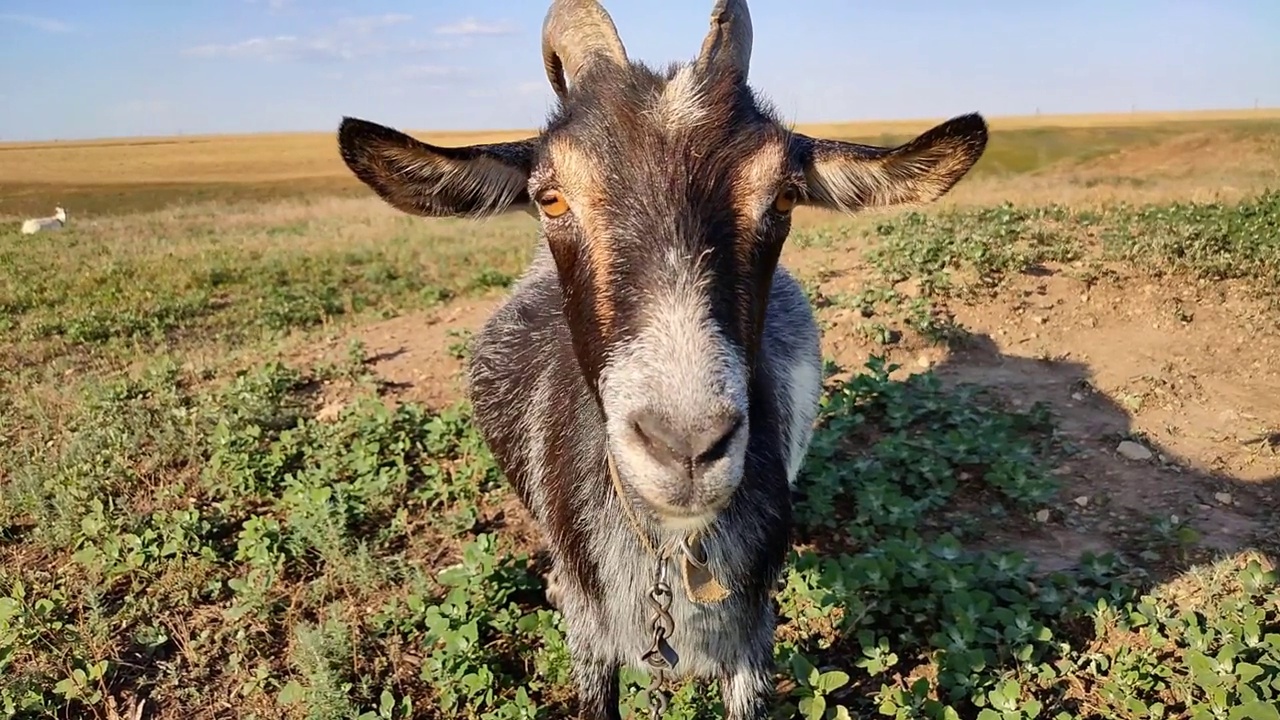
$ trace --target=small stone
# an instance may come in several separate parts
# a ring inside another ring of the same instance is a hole
[[[922,355],[917,358],[917,365],[922,368],[927,368],[931,366],[932,362],[930,358],[926,356]]]
[[[1214,496],[1219,503],[1225,505],[1233,505],[1233,497],[1231,493],[1223,492],[1217,492]]]
[[[1089,504],[1090,500],[1089,496],[1085,495],[1074,498],[1074,503],[1081,507],[1085,507]]]
[[[327,404],[316,413],[315,419],[320,421],[325,422],[337,419],[341,414],[344,408],[344,404],[338,401]]]
[[[1082,393],[1078,392],[1074,392],[1071,396],[1072,399],[1077,402],[1082,401],[1086,398]]]
[[[1117,447],[1117,452],[1127,459],[1135,461],[1145,461],[1149,460],[1153,457],[1153,453],[1147,448],[1139,443],[1131,441],[1123,441]]]
[[[1035,316],[1035,322],[1040,323],[1038,324],[1043,324],[1047,323],[1049,318],[1046,316]]]
[[[1035,516],[1037,521],[1041,523],[1048,523],[1050,516],[1050,511],[1047,509],[1042,509],[1037,512]]]

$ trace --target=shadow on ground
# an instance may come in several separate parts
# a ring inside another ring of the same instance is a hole
[[[975,335],[928,373],[893,380],[872,362],[837,390],[857,398],[827,413],[818,430],[797,495],[797,553],[778,601],[786,622],[780,633],[781,654],[798,653],[822,668],[849,672],[851,682],[828,697],[853,712],[904,717],[953,717],[926,703],[940,701],[967,719],[1004,701],[1011,712],[1036,705],[1035,714],[994,716],[1096,718],[1192,717],[1215,707],[1214,680],[1202,672],[1205,660],[1233,643],[1250,648],[1236,659],[1273,672],[1280,668],[1280,644],[1250,640],[1240,629],[1252,621],[1263,635],[1280,620],[1266,605],[1278,597],[1263,575],[1280,560],[1275,523],[1280,473],[1252,483],[1199,468],[1135,432],[1128,413],[1094,388],[1085,364],[1002,355],[989,336]],[[1272,693],[1268,681],[1240,676],[1223,696],[1226,707],[1248,701],[1248,692]],[[1243,552],[1262,562],[1254,570]],[[1190,608],[1200,620],[1181,617]],[[1272,454],[1259,462],[1280,463]]]
[[[1192,563],[1254,548],[1276,561],[1280,532],[1273,520],[1280,511],[1280,472],[1259,481],[1242,481],[1226,473],[1201,468],[1135,432],[1128,412],[1095,388],[1089,367],[1079,362],[1018,357],[1002,354],[988,335],[974,335],[933,370],[946,381],[977,384],[991,389],[1014,407],[1025,409],[1038,401],[1050,406],[1056,428],[1070,451],[1054,471],[1062,484],[1061,511],[1034,535],[1005,538],[1050,571],[1074,564],[1081,552],[1119,551],[1137,564],[1152,568],[1151,585],[1167,582]],[[1173,525],[1193,527],[1199,537],[1180,561],[1151,561],[1151,523],[1174,519]],[[1261,460],[1280,467],[1280,447],[1265,437],[1254,438]],[[1001,534],[997,528],[990,545],[1000,542]],[[1128,457],[1118,448],[1125,442]],[[1280,426],[1280,417],[1267,419]]]

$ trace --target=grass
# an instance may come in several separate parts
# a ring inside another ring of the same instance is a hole
[[[356,343],[337,361],[305,360],[292,351],[332,329],[435,308],[506,286],[529,257],[531,220],[516,217],[483,224],[411,221],[364,199],[312,196],[254,202],[233,200],[124,212],[50,236],[0,238],[0,717],[123,717],[145,700],[146,717],[524,719],[562,717],[573,707],[561,618],[550,609],[507,485],[470,422],[467,404],[387,403],[366,348]],[[992,529],[1031,532],[1070,507],[1056,470],[1080,454],[1049,405],[1010,405],[988,389],[902,368],[877,354],[847,368],[832,359],[819,422],[796,498],[798,529],[779,597],[779,717],[1019,720],[1037,718],[1280,718],[1280,585],[1270,548],[1229,555],[1180,552],[1193,540],[1176,520],[1151,528],[1151,553],[1085,554],[1064,570],[1044,571],[1017,549],[989,546]],[[1162,282],[1243,283],[1269,294],[1280,284],[1280,193],[1261,189],[1236,202],[1115,202],[1089,206],[1011,203],[888,214],[798,228],[794,250],[825,262],[855,252],[868,264],[871,279],[858,293],[813,296],[819,305],[856,311],[870,335],[962,344],[967,334],[947,306],[999,294],[1017,277],[1042,265],[1068,266],[1086,283],[1106,283],[1110,268],[1125,267]],[[668,718],[689,720],[719,713],[717,695],[690,684],[677,690]],[[354,387],[341,411],[322,414],[328,387]],[[1046,146],[1081,146],[1080,138],[1034,129]],[[627,674],[625,704],[639,707],[643,675]],[[455,358],[466,354],[455,328],[440,345]],[[804,276],[812,289],[825,277],[820,269]],[[1147,142],[1162,130],[1135,130]],[[1010,165],[1016,178],[1036,170]]]
[[[1280,190],[1266,191],[1236,203],[1107,204],[1081,210],[1062,205],[1018,206],[1008,203],[986,208],[907,212],[873,225],[869,232],[876,242],[866,255],[877,279],[856,293],[827,296],[811,289],[811,301],[820,306],[835,305],[853,310],[866,320],[858,330],[882,344],[894,344],[907,329],[937,344],[964,343],[967,333],[946,310],[948,301],[993,296],[1006,281],[1051,264],[1063,265],[1087,287],[1099,281],[1112,261],[1139,268],[1152,278],[1189,279],[1206,282],[1249,279],[1269,288],[1280,287]],[[829,235],[801,232],[801,242],[833,242]],[[913,291],[898,288],[905,282]]]
[[[519,272],[533,246],[526,239],[531,220],[514,218],[479,226],[462,222],[420,223],[406,217],[385,217],[354,201],[326,200],[281,205],[266,217],[245,206],[223,205],[216,214],[205,209],[171,211],[129,221],[109,220],[87,228],[0,244],[0,331],[6,333],[7,351],[0,351],[0,366],[23,366],[35,357],[45,362],[68,353],[122,358],[155,348],[221,345],[228,348],[330,323],[336,318],[363,313],[387,314],[437,305],[455,297],[505,286]]]

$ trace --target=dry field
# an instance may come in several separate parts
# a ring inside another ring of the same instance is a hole
[[[345,173],[331,133],[0,145],[0,718],[552,719],[572,709],[559,619],[543,598],[538,540],[470,424],[460,390],[469,333],[478,328],[532,253],[535,221],[523,214],[479,223],[411,219],[383,205]],[[1280,719],[1280,530],[1280,111],[994,119],[989,151],[970,177],[936,207],[851,218],[803,211],[782,260],[804,280],[824,328],[829,392],[798,495],[796,544],[779,598],[777,718],[1149,718]],[[825,135],[890,143],[929,126],[929,121],[801,127]],[[717,693],[679,687],[669,718],[717,717]],[[21,218],[49,214],[58,202],[71,212],[66,232],[20,237]],[[423,135],[450,145],[521,134]],[[644,676],[626,676],[628,708]]]

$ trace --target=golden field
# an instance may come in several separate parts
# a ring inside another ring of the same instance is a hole
[[[319,193],[352,194],[360,191],[337,155],[333,133],[278,134],[170,137],[31,143],[0,143],[0,217],[43,212],[54,201],[78,210],[113,214],[132,209],[157,208],[171,203],[226,198],[297,197]],[[1280,119],[1280,110],[1258,110],[1088,115],[1056,115],[989,118],[994,139],[976,174],[1038,170],[1057,161],[1105,154],[1121,148],[1150,146],[1173,137],[1233,136],[1254,131],[1265,138]],[[801,125],[796,129],[814,135],[886,144],[902,140],[944,118],[913,120]],[[502,141],[528,136],[532,129],[484,132],[413,132],[422,139],[444,145]]]

